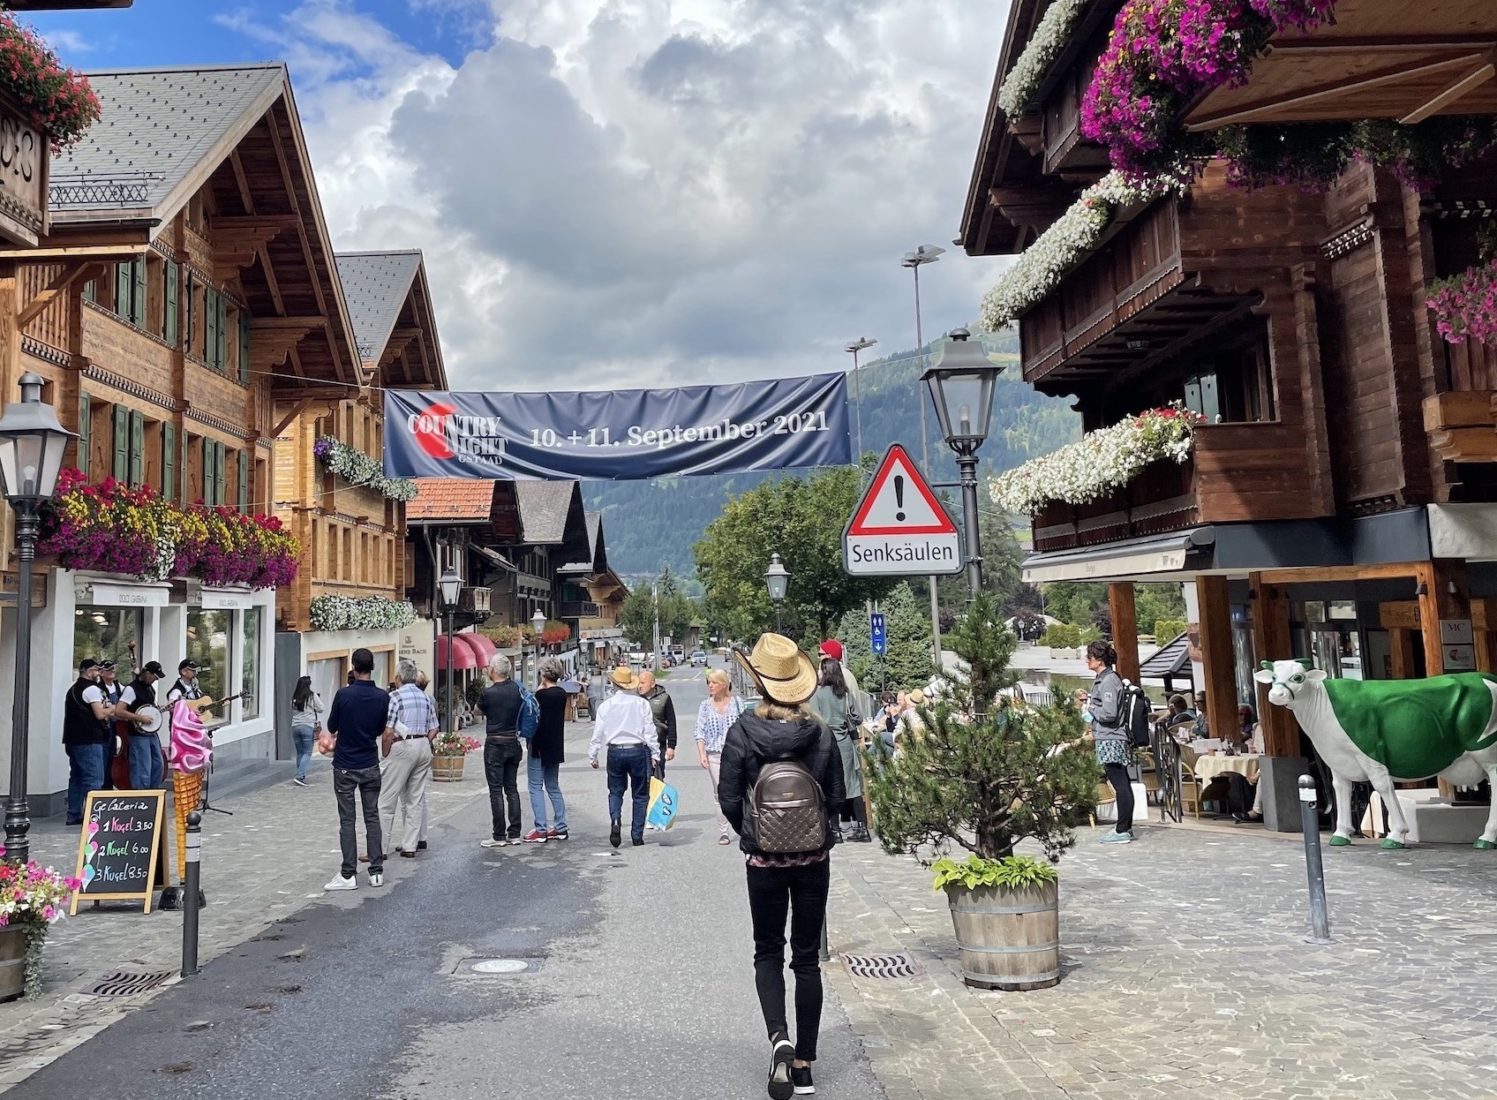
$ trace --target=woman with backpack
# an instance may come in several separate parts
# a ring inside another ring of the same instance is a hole
[[[861,723],[839,662],[833,658],[823,656],[820,665],[819,685],[809,704],[811,712],[832,731],[841,759],[846,801],[840,806],[831,807],[838,821],[851,821],[853,825],[849,841],[868,842],[872,839],[867,826],[867,814],[864,799],[863,764],[857,729]]]
[[[1128,843],[1133,841],[1132,826],[1134,807],[1134,797],[1127,769],[1130,744],[1125,712],[1124,683],[1115,670],[1116,652],[1108,642],[1099,640],[1089,643],[1086,652],[1086,664],[1095,676],[1085,709],[1091,718],[1090,729],[1096,757],[1116,795],[1117,822],[1115,830],[1102,838],[1102,843]]]
[[[817,721],[805,705],[818,688],[817,665],[788,638],[768,632],[760,637],[749,655],[734,654],[756,685],[762,701],[730,727],[722,748],[718,794],[721,810],[739,836],[746,862],[747,888],[754,940],[755,984],[771,1047],[768,1093],[775,1100],[813,1094],[812,1065],[816,1058],[823,994],[818,954],[829,889],[829,853],[838,836],[831,814],[846,798],[841,757],[832,733]],[[795,976],[795,1037],[792,1043],[786,1017],[784,961],[787,919],[789,923],[790,967]]]

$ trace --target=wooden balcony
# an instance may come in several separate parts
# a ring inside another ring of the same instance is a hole
[[[1434,395],[1425,399],[1423,406],[1424,426],[1429,435],[1431,448],[1442,461],[1470,463],[1475,462],[1497,462],[1497,391],[1483,390],[1458,390]]]
[[[1321,514],[1315,510],[1304,471],[1302,442],[1284,424],[1271,422],[1210,425],[1197,429],[1192,456],[1183,465],[1163,460],[1148,467],[1133,482],[1102,498],[1080,506],[1053,502],[1033,518],[1033,536],[1036,553],[1065,550],[1166,533],[1204,524],[1314,518]]]
[[[597,603],[589,601],[562,601],[559,606],[559,619],[589,619],[598,616],[599,610]]]

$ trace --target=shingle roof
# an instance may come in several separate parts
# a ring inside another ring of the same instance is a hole
[[[118,216],[155,211],[188,179],[195,167],[218,150],[224,157],[287,86],[287,73],[281,62],[249,65],[102,71],[86,74],[103,107],[102,115],[77,144],[51,161],[52,215],[56,220],[82,219],[106,210]]]
[[[397,322],[422,261],[422,253],[417,250],[375,252],[339,253],[336,260],[361,358],[366,362],[379,359]]]
[[[491,480],[463,478],[418,478],[418,495],[406,504],[406,518],[408,523],[440,525],[445,524],[486,523],[490,520],[495,482]]]
[[[514,486],[521,519],[524,544],[561,544],[565,538],[567,522],[573,499],[580,491],[578,483],[570,481],[517,481]]]

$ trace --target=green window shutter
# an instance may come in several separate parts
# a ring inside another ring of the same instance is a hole
[[[124,482],[129,480],[129,449],[130,411],[127,407],[116,404],[113,408],[113,462],[112,475],[115,480]]]
[[[250,371],[250,318],[246,310],[240,310],[238,317],[239,379],[242,385],[249,385],[251,380]]]
[[[146,315],[146,260],[142,257],[132,262],[131,269],[132,291],[130,320],[139,327],[144,324]]]
[[[170,346],[176,347],[178,339],[179,288],[179,265],[173,261],[167,261],[164,265],[164,297],[163,338]]]
[[[82,392],[79,399],[78,436],[76,447],[76,468],[88,477],[89,469],[90,427],[91,412],[90,395],[86,392]]]
[[[228,348],[229,344],[227,301],[220,294],[217,299],[217,315],[216,328],[217,332],[216,367],[222,372],[227,373],[229,364]]]
[[[115,287],[114,310],[117,316],[124,318],[128,317],[132,290],[131,265],[127,262],[115,264]]]
[[[212,288],[205,289],[204,300],[205,335],[203,348],[205,360],[210,367],[218,368],[216,357],[218,345],[218,294]]]
[[[193,330],[195,318],[195,305],[196,281],[193,273],[189,270],[186,280],[186,300],[184,308],[183,337],[182,342],[184,350],[190,354],[193,350]]]
[[[238,505],[239,511],[247,513],[251,511],[250,486],[250,473],[251,461],[248,449],[238,451],[237,469],[238,479]]]
[[[177,483],[176,479],[178,460],[176,444],[176,430],[173,422],[164,422],[162,426],[162,498],[169,500],[175,499]]]
[[[226,502],[227,449],[223,443],[215,444],[217,455],[215,462],[215,504],[221,505]]]
[[[129,460],[129,482],[138,485],[144,483],[144,418],[140,412],[130,412]]]
[[[213,451],[212,441],[203,437],[200,442],[202,461],[202,499],[205,504],[212,504],[212,473]]]

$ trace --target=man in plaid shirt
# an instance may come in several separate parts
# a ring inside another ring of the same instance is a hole
[[[396,850],[404,858],[415,858],[431,774],[432,742],[440,729],[432,699],[417,686],[419,671],[412,661],[403,659],[399,663],[397,675],[401,685],[390,693],[381,751],[385,758],[379,802],[383,836],[392,837],[397,808],[402,808],[404,815],[403,843]]]

